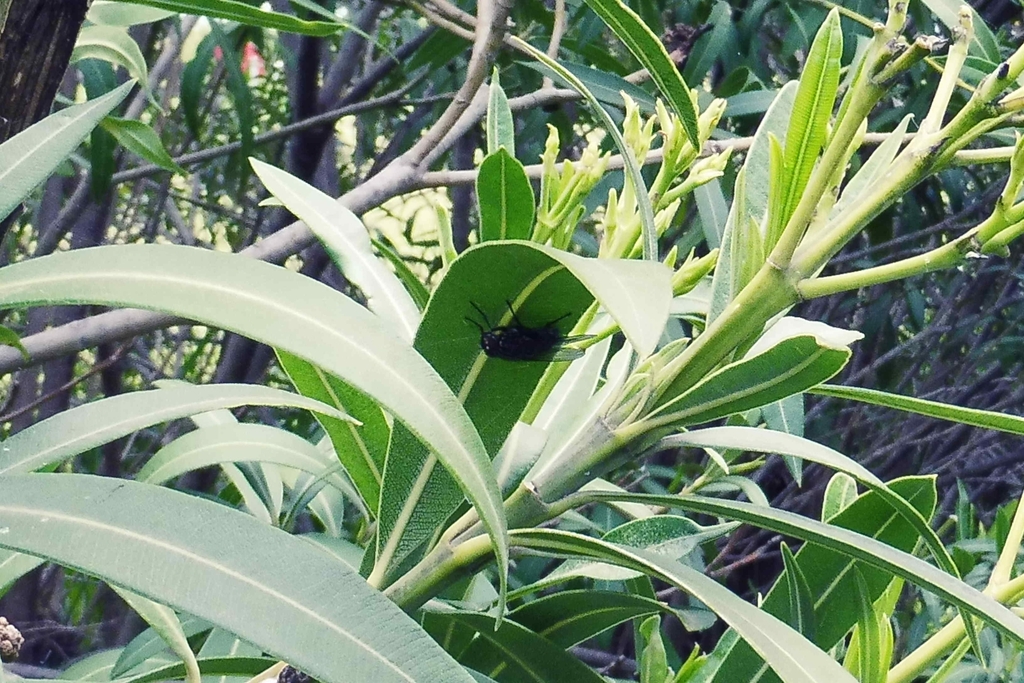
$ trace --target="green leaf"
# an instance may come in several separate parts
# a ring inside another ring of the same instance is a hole
[[[217,503],[136,482],[71,474],[28,474],[0,478],[0,546],[25,551],[99,577],[174,608],[204,618],[323,681],[467,681],[472,680],[410,618],[345,565],[313,545]]]
[[[256,159],[250,159],[253,169],[269,191],[280,200],[285,207],[306,224],[317,237],[344,276],[359,288],[367,298],[367,306],[395,329],[402,338],[410,341],[414,338],[420,315],[418,308],[399,280],[373,252],[368,231],[357,216],[332,198],[288,173]]]
[[[480,166],[476,182],[476,191],[480,215],[480,241],[505,240],[514,239],[521,240],[528,239],[532,233],[535,213],[535,199],[532,187],[522,164],[503,147],[499,147],[494,153],[488,155]]]
[[[477,638],[485,641],[494,649],[472,648],[459,659],[463,665],[501,680],[557,681],[561,683],[602,683],[604,679],[562,648],[516,623],[505,621],[497,631],[494,617],[483,614],[462,612],[434,613],[436,618],[472,628],[477,634]],[[500,652],[503,657],[496,662],[492,657],[494,651]]]
[[[426,307],[430,294],[426,287],[415,273],[409,267],[401,256],[388,244],[376,238],[371,238],[371,243],[378,253],[392,265],[397,276],[404,286],[416,305],[418,312]]]
[[[57,463],[150,426],[204,412],[250,405],[302,408],[325,413],[344,420],[344,414],[325,404],[280,390],[251,385],[220,384],[203,386],[177,386],[165,389],[127,393],[84,404],[57,414],[25,429],[5,440],[0,451],[0,475],[29,472]]]
[[[127,3],[147,6],[172,11],[234,21],[247,25],[313,36],[322,37],[333,35],[348,27],[344,22],[305,21],[291,15],[264,10],[239,0],[119,0]]]
[[[0,554],[0,596],[18,579],[43,563],[42,559],[21,553],[2,550]]]
[[[801,335],[783,340],[762,353],[750,354],[747,358],[725,366],[711,374],[681,396],[673,397],[659,408],[659,413],[672,414],[674,424],[695,425],[762,406],[806,390],[834,376],[845,366],[851,354],[848,347],[835,344],[818,337]]]
[[[669,677],[669,670],[665,646],[661,636],[661,619],[659,615],[654,615],[644,620],[639,627],[639,632],[643,641],[642,646],[638,648],[640,652],[639,661],[641,683],[665,683]]]
[[[100,126],[109,133],[124,147],[141,158],[164,169],[175,173],[186,174],[187,172],[176,163],[171,157],[153,128],[139,121],[129,120],[109,116],[100,121]]]
[[[6,218],[34,188],[47,179],[90,133],[100,120],[121,103],[134,86],[134,82],[128,82],[100,98],[74,106],[51,115],[0,145],[0,219]]]
[[[696,111],[690,96],[690,89],[684,81],[677,66],[656,34],[621,0],[585,0],[586,4],[601,18],[646,69],[682,123],[685,132],[694,149],[701,149]]]
[[[843,43],[839,11],[833,7],[815,36],[800,79],[785,142],[785,177],[783,184],[786,195],[779,212],[772,211],[773,218],[782,224],[769,227],[768,235],[778,236],[799,203],[826,138],[839,84]]]
[[[743,637],[787,683],[819,683],[825,680],[852,683],[856,680],[825,653],[781,621],[743,600],[716,582],[684,564],[653,554],[558,530],[537,529],[533,530],[513,530],[510,534],[514,546],[554,556],[580,556],[617,564],[638,571],[682,589],[704,603]]]
[[[788,593],[790,601],[789,623],[793,628],[813,641],[815,629],[814,601],[806,578],[792,551],[784,541],[781,548],[784,565],[784,577],[788,585]]]
[[[148,628],[133,639],[120,653],[110,672],[110,679],[119,678],[136,667],[162,652],[166,649],[166,645],[162,637],[152,628]],[[212,625],[207,621],[190,616],[180,618],[179,623],[184,634],[188,638],[211,629]]]
[[[830,219],[839,215],[845,208],[856,205],[865,192],[870,192],[889,170],[892,162],[903,145],[906,132],[914,115],[908,114],[874,151],[863,165],[845,186],[838,201],[831,210]]]
[[[200,673],[198,664],[177,615],[169,608],[111,583],[111,588],[153,629],[170,648],[175,655],[180,658],[184,667],[186,680],[190,683],[200,683]]]
[[[858,401],[973,426],[986,428],[1018,435],[1024,435],[1024,417],[990,411],[968,408],[881,391],[855,387],[847,387],[835,385],[824,385],[808,390],[814,394]]]
[[[124,67],[132,78],[144,85],[148,82],[148,71],[145,59],[139,46],[123,27],[97,25],[84,27],[79,35],[70,59],[72,63],[85,59],[98,59],[109,62],[114,65]]]
[[[738,274],[732,272],[734,232],[749,228],[751,218],[760,224],[767,211],[772,184],[770,170],[770,136],[774,135],[784,141],[799,83],[791,81],[780,89],[755,132],[754,139],[735,182],[734,197],[725,225],[717,267],[714,274],[710,309],[707,320],[709,324],[716,319],[738,293],[736,286]]]
[[[567,649],[594,637],[628,620],[659,613],[674,615],[675,610],[656,600],[634,594],[596,590],[571,590],[555,592],[530,601],[510,613],[509,619],[522,625],[560,647]]]
[[[132,5],[122,1],[94,0],[86,15],[87,20],[95,24],[101,24],[117,26],[131,26],[156,22],[174,16],[177,12]]]
[[[853,477],[843,472],[837,472],[829,479],[823,498],[821,517],[821,521],[828,522],[852,503],[857,497],[857,484]]]
[[[511,112],[506,95],[500,84],[497,68],[495,67],[489,89],[489,95],[486,122],[487,156],[491,156],[503,147],[513,159],[515,155],[514,125]]]
[[[855,568],[854,573],[857,588],[859,616],[850,641],[844,663],[847,669],[862,683],[885,683],[891,659],[891,643],[886,657],[885,636],[881,621],[888,621],[886,615],[876,612],[868,585],[860,571]]]
[[[478,319],[473,303],[486,313],[492,326],[512,324],[509,301],[524,324],[538,327],[569,315],[559,328],[563,334],[596,298],[620,325],[631,342],[648,354],[655,347],[669,312],[671,272],[661,264],[624,260],[588,259],[531,242],[488,242],[466,250],[450,267],[434,293],[417,333],[415,347],[462,399],[489,453],[496,453],[519,418],[547,366],[545,362],[522,362],[487,357],[480,348],[480,331],[466,318]],[[462,502],[464,496],[436,468],[436,460],[402,429],[395,430],[385,469],[377,544],[378,574],[387,573],[429,538]]]
[[[435,453],[477,509],[494,542],[499,569],[507,566],[507,545],[502,504],[484,445],[463,407],[425,359],[393,335],[375,315],[329,287],[278,266],[234,255],[187,247],[164,245],[124,245],[75,250],[23,262],[0,269],[0,307],[8,308],[40,304],[87,303],[159,310],[230,330],[302,357],[339,377],[381,403]]]
[[[336,454],[371,513],[376,516],[379,503],[381,480],[391,428],[385,415],[377,403],[341,380],[316,366],[288,353],[277,351],[279,362],[297,390],[303,395],[333,406],[357,419],[361,424],[322,414],[314,415],[330,439]]]
[[[136,475],[136,481],[160,485],[189,471],[224,463],[254,462],[275,464],[299,470],[317,476],[323,475],[328,483],[343,491],[347,488],[339,474],[328,475],[333,463],[323,452],[299,436],[272,426],[257,424],[237,423],[197,430],[179,437],[157,451]]]
[[[21,341],[20,336],[14,331],[7,327],[0,325],[0,345],[10,346],[18,350],[26,361],[30,361],[31,357]]]
[[[625,175],[634,188],[639,210],[643,240],[643,254],[645,260],[658,261],[657,234],[654,218],[654,212],[640,166],[632,149],[625,141],[618,125],[580,79],[565,68],[542,52],[523,40],[513,37],[513,41],[519,47],[554,72],[556,76],[583,97],[600,120],[605,130],[609,134],[623,158]],[[617,0],[601,0],[613,3]]]

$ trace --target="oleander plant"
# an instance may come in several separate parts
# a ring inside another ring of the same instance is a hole
[[[1020,438],[1024,417],[841,381],[848,365],[879,330],[814,314],[818,301],[866,300],[887,286],[912,287],[1014,260],[1024,228],[1024,53],[1008,23],[993,32],[973,8],[890,0],[886,11],[869,3],[795,5],[699,3],[687,12],[660,2],[243,2],[239,0],[95,0],[83,21],[56,111],[0,143],[0,211],[8,231],[0,284],[6,403],[0,452],[0,577],[10,606],[24,586],[47,586],[67,621],[120,620],[121,634],[81,636],[55,676],[65,680],[122,681],[523,682],[880,682],[1021,680],[1024,516],[1015,491],[981,511],[962,484],[951,517],[941,479],[923,470],[885,481],[844,451],[805,410],[805,399],[875,406]],[[793,510],[769,500],[758,474],[778,461],[788,481],[818,491],[816,510]],[[769,580],[744,586],[737,572],[758,557],[729,553],[749,529],[760,529],[776,560]],[[924,285],[917,290],[922,325],[940,309]],[[25,0],[0,3],[0,60],[4,24]],[[1013,384],[1020,369],[1009,360],[990,372]],[[868,258],[842,258],[858,245],[882,243]],[[916,373],[941,361],[926,348]],[[951,219],[925,232],[921,216]],[[32,671],[10,666],[5,677],[33,678]]]

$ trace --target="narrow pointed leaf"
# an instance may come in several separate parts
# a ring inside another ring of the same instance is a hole
[[[51,115],[0,145],[0,219],[6,218],[32,190],[50,176],[63,160],[73,152],[103,118],[122,102],[134,86],[134,82],[129,82],[102,96],[86,103],[74,106]]]
[[[512,530],[511,535],[515,546],[558,556],[583,556],[621,565],[666,582],[689,593],[704,603],[737,631],[744,640],[760,654],[786,683],[819,683],[824,680],[854,683],[855,679],[828,655],[780,620],[746,602],[710,578],[683,564],[645,551],[627,548],[595,539],[557,530]]]
[[[492,155],[500,148],[504,147],[513,158],[515,153],[514,125],[512,115],[505,92],[501,87],[497,69],[495,68],[489,88],[489,94],[486,123],[487,155]]]
[[[200,683],[200,673],[198,663],[185,634],[182,625],[174,611],[167,607],[111,583],[110,587],[163,639],[163,640],[175,655],[180,658],[184,667],[186,679],[191,683]]]
[[[343,564],[311,544],[219,504],[136,482],[80,475],[27,474],[0,478],[0,546],[29,552],[127,588],[143,596],[216,623],[269,653],[328,683],[341,683],[355,680],[394,683],[471,680],[449,656],[404,613]]]
[[[249,159],[253,169],[269,191],[282,202],[285,207],[306,224],[319,240],[345,277],[358,287],[367,298],[367,306],[395,329],[400,336],[411,343],[420,319],[419,310],[401,282],[373,252],[369,232],[358,217],[334,199],[288,173],[256,159]]]
[[[843,48],[842,31],[838,9],[833,8],[815,36],[800,81],[785,142],[785,177],[784,184],[786,195],[781,214],[783,224],[791,216],[802,195],[827,135],[827,126],[832,113],[838,88]]]
[[[296,389],[303,395],[323,402],[346,412],[358,420],[360,424],[319,413],[314,415],[329,437],[337,457],[344,467],[367,507],[375,517],[378,508],[382,475],[391,429],[386,417],[378,404],[339,379],[326,373],[318,367],[294,355],[278,351],[278,360]]]
[[[688,138],[695,149],[700,149],[699,133],[696,110],[690,97],[690,89],[684,81],[678,67],[672,60],[658,36],[622,0],[585,0],[586,4],[601,18],[646,69],[680,120]]]
[[[348,27],[345,23],[337,21],[305,21],[291,15],[264,10],[240,0],[121,0],[125,2],[172,11],[234,21],[247,25],[321,37],[333,35]]]
[[[858,401],[973,426],[996,430],[1013,434],[1024,435],[1024,417],[991,411],[963,407],[881,391],[862,388],[833,385],[824,385],[814,388],[809,392],[819,395]]]
[[[486,449],[465,410],[436,371],[414,350],[392,334],[374,314],[327,286],[277,266],[239,256],[186,247],[163,245],[125,245],[76,250],[12,265],[0,270],[0,307],[8,308],[38,304],[73,303],[150,308],[227,329],[296,355],[322,367],[378,401],[430,448],[476,507],[493,540],[500,569],[507,567],[507,541],[503,508]]]
[[[156,452],[136,475],[137,481],[160,485],[187,472],[228,462],[233,463],[247,462],[270,463],[295,469],[317,476],[323,475],[330,484],[342,491],[346,488],[339,474],[326,474],[333,467],[326,455],[309,442],[294,434],[268,425],[239,423],[196,430],[179,437]]]
[[[153,425],[210,411],[252,405],[302,408],[326,413],[337,419],[346,419],[344,414],[325,404],[280,390],[252,385],[221,385],[180,386],[164,389],[123,394],[81,405],[34,424],[4,441],[0,453],[0,475],[30,472],[61,461]]]

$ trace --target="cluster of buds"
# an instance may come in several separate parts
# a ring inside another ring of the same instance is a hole
[[[604,177],[609,155],[600,153],[597,141],[590,142],[578,162],[566,161],[558,167],[557,160],[560,143],[557,129],[549,125],[549,133],[541,159],[543,170],[541,190],[533,241],[541,243],[551,242],[553,246],[564,249],[568,247],[575,227],[583,216],[585,200],[593,188]]]
[[[9,623],[6,617],[0,617],[0,660],[7,662],[13,661],[18,658],[24,639],[20,632],[16,627]]]
[[[689,140],[678,117],[668,111],[660,101],[656,104],[657,114],[644,121],[636,102],[623,93],[626,111],[623,127],[623,138],[641,165],[647,159],[658,130],[663,139],[661,164],[655,180],[647,194],[655,213],[655,228],[658,235],[663,234],[672,224],[684,198],[698,187],[722,176],[731,154],[731,149],[700,159],[700,151],[717,125],[725,109],[725,100],[715,100],[700,116],[698,121],[700,148],[695,148]],[[609,191],[609,196],[601,226],[604,234],[599,255],[613,258],[638,256],[641,250],[640,238],[641,226],[640,210],[634,188],[627,182],[620,193],[613,189]]]

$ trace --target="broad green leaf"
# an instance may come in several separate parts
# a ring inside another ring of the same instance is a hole
[[[670,306],[670,271],[662,265],[636,261],[583,258],[533,242],[489,242],[469,248],[453,263],[434,292],[417,333],[415,346],[461,399],[489,453],[496,453],[518,420],[548,363],[513,361],[487,357],[480,348],[480,332],[470,319],[483,326],[474,305],[487,314],[489,325],[513,325],[510,303],[523,325],[540,326],[557,321],[563,334],[596,298],[633,341],[647,352],[655,347]],[[418,445],[405,430],[396,427],[385,468],[377,547],[377,574],[387,573],[424,542],[463,503],[463,496],[446,475],[438,473],[436,458]]]
[[[973,426],[986,428],[1024,436],[1024,417],[984,410],[968,408],[881,391],[862,388],[833,385],[822,385],[808,391],[814,394],[858,401]]]
[[[585,99],[615,144],[624,161],[624,171],[628,182],[632,184],[639,209],[644,260],[658,261],[657,236],[653,209],[639,163],[632,149],[625,141],[617,124],[582,81],[561,65],[528,43],[518,38],[512,37],[516,45],[548,68],[561,80]],[[617,2],[617,0],[601,0],[609,2]]]
[[[123,119],[109,116],[100,121],[100,126],[114,137],[125,148],[141,158],[174,173],[186,174],[187,172],[172,159],[153,128],[139,121]]]
[[[857,497],[857,485],[854,478],[844,472],[837,472],[829,479],[823,498],[821,516],[821,521],[828,522],[852,503]]]
[[[506,95],[500,84],[497,68],[495,68],[489,88],[489,94],[486,123],[487,156],[492,155],[503,147],[514,159],[515,153],[514,124]]]
[[[125,68],[130,76],[141,84],[148,83],[148,71],[145,58],[137,43],[131,37],[124,28],[115,26],[96,25],[83,28],[79,35],[71,56],[72,63],[85,59],[100,59]]]
[[[291,15],[264,10],[240,0],[119,0],[123,2],[146,6],[181,13],[201,15],[212,18],[225,19],[252,26],[321,37],[333,35],[348,27],[340,21],[327,22],[323,21],[305,21]]]
[[[315,234],[345,277],[359,288],[367,298],[367,306],[395,329],[400,336],[410,342],[414,337],[420,316],[418,308],[399,280],[373,252],[368,231],[356,215],[327,195],[288,173],[256,159],[250,159],[253,169],[269,191],[273,194]]]
[[[773,219],[780,222],[769,227],[768,234],[774,244],[801,199],[819,154],[824,144],[838,89],[843,48],[842,30],[838,8],[832,8],[814,39],[801,76],[785,142],[785,176],[783,184],[786,194],[780,212],[772,211]]]
[[[134,82],[129,82],[101,97],[83,104],[74,106],[51,115],[0,145],[0,219],[6,218],[34,188],[47,179],[90,133],[100,120],[121,103],[134,86]]]
[[[645,67],[681,122],[688,138],[694,149],[701,149],[696,110],[690,96],[690,89],[684,81],[678,67],[672,60],[658,36],[621,0],[583,0],[598,15],[627,47],[637,60]]]
[[[819,683],[823,680],[852,683],[856,680],[829,656],[783,622],[745,601],[699,571],[661,556],[558,530],[537,529],[533,530],[513,530],[510,534],[514,546],[557,556],[581,556],[621,565],[678,587],[701,601],[738,632],[742,638],[762,656],[786,683]]]
[[[188,683],[200,683],[200,673],[196,657],[189,644],[181,623],[173,610],[142,596],[111,583],[111,588],[156,632],[182,662],[185,670],[185,677]]]
[[[26,428],[4,441],[0,450],[0,475],[29,472],[56,463],[150,426],[208,411],[251,405],[282,407],[294,407],[323,412],[338,419],[347,419],[344,414],[325,404],[284,391],[252,385],[219,384],[202,386],[178,386],[171,388],[122,394],[72,408]]]
[[[134,638],[120,653],[110,672],[110,679],[119,678],[139,665],[164,651],[167,646],[160,634],[150,627]],[[189,638],[212,628],[211,624],[207,621],[190,616],[184,616],[178,620],[183,633]]]
[[[460,659],[460,663],[471,669],[482,672],[500,681],[520,680],[539,681],[557,681],[561,683],[601,683],[604,679],[562,648],[514,622],[506,621],[496,631],[496,623],[493,617],[483,614],[462,612],[436,613],[437,618],[469,627],[476,631],[478,638],[486,641],[493,649],[471,648]],[[504,657],[496,663],[491,656],[494,649],[500,652]]]
[[[533,190],[522,164],[503,147],[499,147],[495,152],[487,156],[481,164],[476,181],[476,191],[480,216],[480,241],[528,239],[533,231],[535,204]]]
[[[122,1],[100,0],[95,0],[90,7],[86,16],[87,20],[95,24],[103,24],[117,26],[130,26],[157,22],[175,15],[174,11],[163,10],[141,6],[135,6]]]
[[[507,546],[503,508],[486,449],[464,408],[427,361],[390,332],[376,315],[331,288],[280,267],[239,256],[186,247],[163,245],[124,245],[75,250],[15,264],[0,270],[0,308],[60,303],[87,303],[159,310],[230,330],[296,355],[322,367],[377,400],[432,450],[475,506],[493,540],[499,568],[507,567]]]
[[[406,615],[342,563],[312,545],[222,505],[165,489],[129,481],[70,474],[27,474],[0,478],[0,546],[32,553],[95,576],[218,625],[326,683],[353,681],[401,682],[466,681],[472,680]]]
[[[272,463],[317,475],[325,475],[325,480],[339,490],[346,489],[338,473],[327,474],[333,467],[327,455],[299,436],[269,425],[238,423],[193,431],[179,437],[157,451],[136,475],[136,481],[159,485],[190,471],[227,462],[233,463],[246,462]]]
[[[278,351],[278,361],[300,394],[333,406],[357,419],[361,424],[318,413],[314,415],[330,439],[336,456],[342,464],[369,510],[376,517],[379,500],[382,475],[391,428],[385,415],[377,403],[338,378],[328,374],[318,367],[291,354]]]
[[[762,406],[806,390],[829,379],[840,371],[852,354],[846,345],[836,345],[819,337],[802,335],[783,340],[767,350],[722,367],[680,396],[672,397],[659,408],[659,412],[674,416],[674,423],[682,425],[695,425]]]

